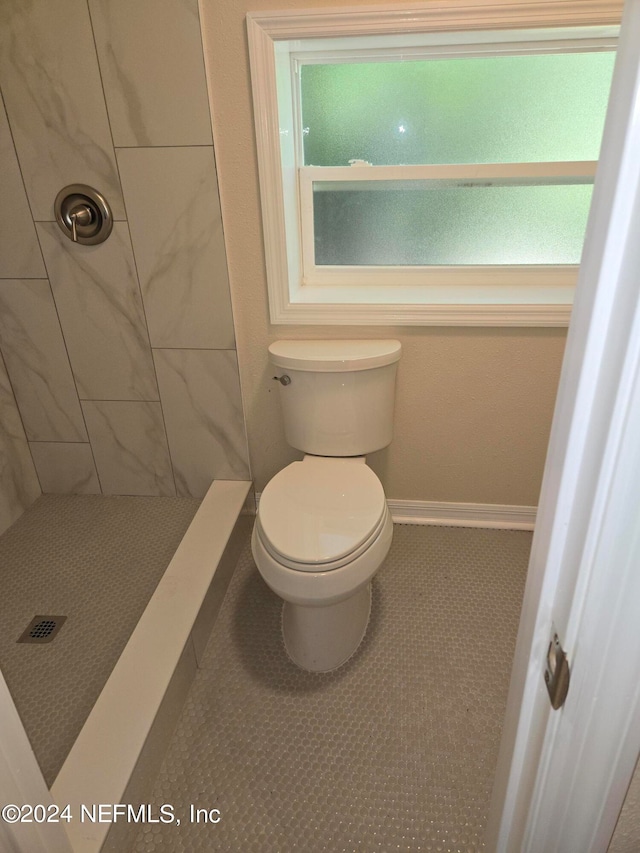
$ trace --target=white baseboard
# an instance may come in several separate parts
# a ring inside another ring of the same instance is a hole
[[[534,530],[537,507],[529,506],[421,501],[393,500],[389,498],[387,502],[394,523],[443,526],[479,527],[484,528],[523,530]],[[256,508],[260,501],[261,493],[255,493]]]
[[[522,530],[534,530],[537,507],[529,506],[420,501],[387,500],[394,523],[491,528]]]

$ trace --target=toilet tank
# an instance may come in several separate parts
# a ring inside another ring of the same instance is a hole
[[[269,356],[276,378],[282,379],[279,387],[287,444],[306,453],[323,456],[353,456],[364,455],[387,446],[392,441],[396,370],[401,351],[401,343],[395,340],[335,340],[297,341],[276,341],[269,346]]]

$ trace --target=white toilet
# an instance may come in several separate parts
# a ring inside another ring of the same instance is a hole
[[[391,545],[393,527],[381,483],[366,463],[365,454],[386,447],[392,439],[396,368],[402,345],[396,340],[327,340],[323,341],[277,341],[269,347],[270,362],[276,368],[288,444],[306,453],[302,462],[294,462],[274,476],[262,493],[252,537],[252,550],[257,567],[268,586],[284,600],[282,626],[285,647],[291,659],[303,669],[320,672],[333,670],[348,660],[357,649],[366,631],[371,607],[371,580],[383,562]]]

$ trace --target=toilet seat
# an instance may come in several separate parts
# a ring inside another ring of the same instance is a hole
[[[292,569],[310,572],[324,572],[344,566],[366,551],[380,534],[385,522],[386,503],[383,488],[375,473],[358,458],[305,457],[303,461],[290,464],[273,478],[262,493],[256,522],[257,532],[264,547],[276,561]]]
[[[274,559],[283,566],[299,571],[308,572],[326,572],[346,566],[354,561],[372,546],[383,530],[386,519],[384,512],[377,526],[368,538],[359,546],[349,553],[335,560],[321,563],[310,564],[290,559],[275,550],[264,533],[258,518],[256,522],[256,533],[265,549],[270,555]]]

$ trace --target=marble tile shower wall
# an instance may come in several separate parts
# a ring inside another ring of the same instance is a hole
[[[11,482],[3,496],[14,516],[42,490],[48,492],[202,496],[212,479],[247,479],[249,471],[199,20],[196,0],[29,0],[4,0],[0,6],[0,328],[0,348],[7,372],[0,363],[0,407],[13,413],[4,420],[0,440]],[[76,246],[61,233],[54,220],[53,203],[60,188],[72,183],[88,183],[103,193],[112,206],[115,222],[110,239],[98,246]]]

